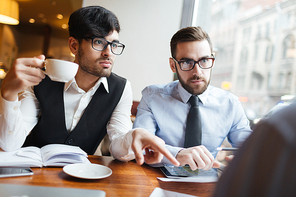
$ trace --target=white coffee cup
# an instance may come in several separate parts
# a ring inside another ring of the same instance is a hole
[[[78,68],[78,64],[68,61],[56,59],[46,59],[44,62],[45,65],[44,66],[45,70],[44,73],[49,76],[51,80],[61,82],[67,82],[74,78],[75,74],[76,75]]]

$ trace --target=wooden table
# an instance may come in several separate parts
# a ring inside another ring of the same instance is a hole
[[[85,189],[96,189],[105,191],[107,197],[120,196],[129,196],[133,197],[140,196],[150,196],[156,186],[166,190],[167,190],[205,197],[212,195],[216,183],[187,183],[163,182],[156,179],[156,177],[164,177],[161,171],[157,168],[153,168],[147,165],[138,166],[134,161],[126,162],[121,162],[110,157],[100,156],[89,156],[89,159],[92,163],[101,164],[109,167],[113,172],[111,176],[107,178],[96,180],[89,180],[74,178],[64,173],[60,167],[55,167],[33,168],[34,174],[33,176],[0,178],[0,183],[15,184],[40,186],[61,187],[65,187]]]

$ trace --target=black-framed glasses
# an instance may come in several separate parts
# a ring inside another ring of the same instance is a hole
[[[212,57],[206,57],[201,59],[197,61],[195,61],[191,59],[186,59],[178,61],[173,56],[172,59],[179,64],[181,70],[184,71],[188,71],[192,70],[195,66],[197,63],[201,69],[209,69],[213,67],[214,65],[215,58],[213,54],[212,53]]]
[[[85,37],[85,39],[91,39],[92,41],[92,47],[93,49],[98,51],[102,51],[106,49],[109,44],[111,48],[111,52],[116,55],[121,55],[125,47],[125,45],[116,41],[110,42],[103,38],[99,38],[95,37],[91,38],[92,37]]]

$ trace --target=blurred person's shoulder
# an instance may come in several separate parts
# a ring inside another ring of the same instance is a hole
[[[274,121],[280,119],[284,120],[282,119],[290,120],[296,122],[295,120],[296,110],[296,102],[293,102],[293,103],[285,105],[282,105],[277,108],[271,111],[274,111],[266,118],[270,121]]]

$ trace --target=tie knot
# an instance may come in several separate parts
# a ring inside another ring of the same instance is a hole
[[[189,104],[190,103],[192,107],[200,105],[199,104],[199,98],[197,96],[193,95],[192,95],[189,100]]]

